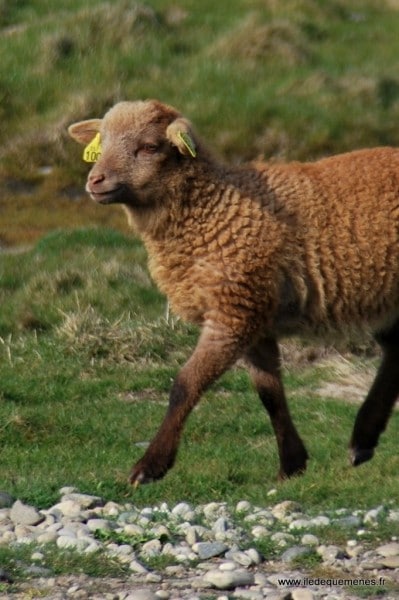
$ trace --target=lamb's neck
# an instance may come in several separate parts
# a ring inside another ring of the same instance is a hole
[[[191,228],[190,224],[195,225],[195,229],[201,228],[201,224],[205,225],[215,212],[220,212],[222,199],[225,203],[227,189],[231,187],[231,195],[235,189],[226,176],[221,174],[222,168],[214,165],[199,169],[197,164],[195,170],[183,172],[171,181],[169,186],[163,188],[151,207],[137,210],[127,208],[128,215],[134,228],[143,239],[161,243],[166,243],[181,234],[182,230],[187,230]]]

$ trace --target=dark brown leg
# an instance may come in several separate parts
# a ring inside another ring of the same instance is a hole
[[[280,373],[280,358],[278,344],[274,339],[267,339],[261,341],[247,352],[246,357],[251,377],[255,385],[264,406],[269,414],[276,437],[280,461],[280,468],[279,477],[283,478],[303,472],[306,468],[306,463],[308,456],[306,449],[293,423],[286,400]]]
[[[162,478],[174,463],[181,435],[185,421],[205,390],[209,386],[233,364],[242,352],[242,339],[214,326],[206,326],[202,333],[194,353],[179,373],[171,390],[168,411],[155,437],[152,441],[144,456],[133,467],[130,478],[130,482],[135,485],[146,483]]]
[[[351,463],[356,466],[372,458],[381,433],[385,430],[394,405],[399,395],[399,325],[397,324],[388,331],[382,332],[375,336],[383,351],[382,361],[372,386],[366,398],[357,415],[350,444]]]

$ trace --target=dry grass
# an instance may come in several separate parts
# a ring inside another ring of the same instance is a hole
[[[351,403],[360,404],[365,398],[370,388],[376,373],[376,360],[370,359],[354,360],[353,355],[350,360],[341,354],[335,353],[321,361],[317,366],[327,375],[321,386],[316,389],[314,393],[321,398],[332,398],[346,401]]]
[[[263,17],[258,13],[251,13],[233,30],[228,32],[216,41],[209,49],[209,55],[214,58],[223,55],[226,59],[244,61],[247,66],[255,66],[259,60],[268,61],[281,60],[287,65],[292,67],[305,63],[309,56],[308,48],[303,37],[302,33],[298,27],[290,21],[278,20],[266,23],[261,23]]]
[[[129,315],[123,315],[120,319],[112,321],[101,315],[92,306],[85,309],[63,315],[63,322],[56,328],[56,334],[66,345],[71,353],[85,356],[92,363],[108,364],[113,363],[121,364],[125,362],[143,365],[159,364],[167,358],[169,364],[174,361],[179,352],[176,353],[176,330],[172,330],[168,323],[163,318],[153,322],[134,319]],[[181,331],[187,327],[181,324],[179,326]]]
[[[334,345],[324,344],[317,345],[296,340],[285,341],[281,346],[283,368],[289,372],[316,370],[321,384],[316,387],[311,386],[308,393],[319,398],[336,399],[351,403],[359,404],[364,400],[370,388],[376,373],[380,357],[380,351],[378,345],[371,339],[366,336],[364,338],[358,337],[353,340],[340,340]]]

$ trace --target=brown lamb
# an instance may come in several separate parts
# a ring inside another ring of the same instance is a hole
[[[390,416],[399,391],[399,150],[387,147],[356,151],[309,163],[278,164],[261,162],[239,167],[227,166],[216,160],[194,132],[191,123],[171,107],[154,100],[118,103],[103,117],[70,125],[69,135],[86,145],[100,132],[101,154],[88,175],[86,190],[100,204],[123,203],[130,220],[147,248],[151,274],[176,314],[201,326],[201,334],[194,352],[178,374],[171,391],[168,412],[147,451],[132,469],[130,480],[134,485],[162,478],[174,463],[184,423],[205,389],[240,358],[244,359],[262,402],[270,417],[278,444],[281,478],[304,471],[308,455],[290,416],[281,379],[278,339],[291,334],[320,337],[353,329],[370,330],[382,348],[382,362],[368,396],[358,412],[350,444],[352,464],[357,465],[370,459]]]

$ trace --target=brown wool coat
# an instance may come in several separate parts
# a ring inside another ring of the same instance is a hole
[[[257,325],[277,336],[293,333],[322,334],[329,330],[359,327],[383,328],[397,318],[399,311],[399,150],[381,148],[350,153],[307,164],[257,164],[244,170],[216,173],[225,176],[213,187],[208,180],[216,176],[207,169],[191,191],[189,204],[168,221],[159,235],[141,231],[150,259],[150,270],[159,287],[168,297],[174,310],[187,320],[200,322],[216,312],[230,324],[230,319],[257,319]]]

